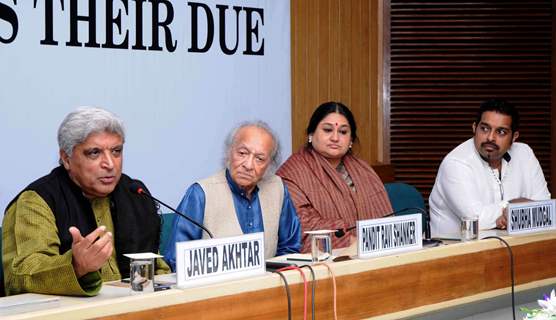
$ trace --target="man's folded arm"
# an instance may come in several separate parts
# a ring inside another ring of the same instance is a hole
[[[486,205],[480,201],[481,195],[480,196],[481,189],[469,182],[475,180],[472,173],[472,169],[458,161],[453,160],[447,161],[443,164],[441,180],[439,181],[444,191],[445,199],[452,213],[462,218],[479,217],[479,228],[483,230],[488,229],[496,228],[496,220],[502,213],[502,203],[495,203]]]

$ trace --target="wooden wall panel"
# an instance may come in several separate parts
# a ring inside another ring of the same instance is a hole
[[[518,140],[527,143],[532,147],[541,163],[546,177],[550,182],[552,157],[551,150],[552,89],[551,84],[553,24],[553,0],[509,1],[488,0],[475,2],[457,1],[436,1],[419,2],[400,0],[385,0],[389,7],[386,14],[389,22],[388,48],[387,89],[385,100],[389,112],[390,160],[395,169],[396,179],[413,184],[427,197],[433,186],[438,166],[445,155],[456,146],[472,136],[471,125],[481,101],[491,98],[506,98],[519,108],[521,118],[520,136]]]
[[[556,95],[553,93],[556,92],[556,81],[553,80],[552,83],[551,89],[552,95],[551,104],[552,102],[551,111],[552,116],[551,119],[551,150],[556,150],[556,125],[555,121],[556,115]],[[552,55],[551,53],[552,61],[551,75],[552,79],[555,79],[556,79],[556,63],[553,62],[556,61],[556,41],[552,41]],[[552,195],[552,199],[556,197],[556,192],[554,188],[556,185],[556,174],[552,174],[550,178],[552,187],[551,191]],[[550,168],[552,173],[556,173],[556,161],[552,157]],[[556,0],[552,0],[553,3],[552,8],[552,17],[556,17]],[[556,19],[552,18],[552,36],[554,39],[554,33],[556,30]]]
[[[292,82],[292,134],[293,152],[298,149],[306,142],[305,130],[312,112],[321,103],[332,100],[344,102],[352,111],[356,118],[360,143],[355,150],[357,154],[370,163],[377,163],[383,161],[382,108],[381,98],[382,82],[381,64],[382,46],[381,1],[355,0],[291,0],[291,35],[292,39],[291,58]]]

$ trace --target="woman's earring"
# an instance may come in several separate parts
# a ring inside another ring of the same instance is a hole
[[[352,144],[354,143],[350,142],[349,147],[350,150],[352,148]]]
[[[312,135],[309,135],[308,138],[308,143],[311,144],[312,142]]]

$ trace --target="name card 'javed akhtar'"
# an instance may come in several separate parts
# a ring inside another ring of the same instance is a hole
[[[366,220],[357,222],[358,246],[358,254],[359,258],[366,258],[391,254],[399,252],[415,250],[422,248],[422,222],[420,213],[398,217]]]
[[[212,273],[240,270],[245,267],[255,267],[261,264],[259,243],[255,241],[243,241],[241,242],[225,244],[220,247],[216,246],[212,246],[185,251],[185,259],[190,261],[187,265],[187,277],[208,275]]]
[[[176,263],[177,287],[191,287],[204,284],[212,283],[261,274],[265,273],[263,233],[255,233],[234,237],[204,240],[181,242],[176,244]]]

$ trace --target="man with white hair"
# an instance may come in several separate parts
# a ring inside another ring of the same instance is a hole
[[[279,143],[274,133],[263,121],[242,123],[230,133],[225,144],[225,168],[212,176],[195,183],[188,188],[177,210],[204,225],[217,238],[264,231],[265,251],[266,258],[289,253],[299,252],[301,235],[299,220],[287,189],[280,178],[273,174],[279,160]],[[177,217],[174,222],[170,244],[165,255],[166,262],[175,270],[176,255],[174,243],[189,240],[202,239],[203,235],[202,230],[181,217]]]
[[[87,107],[79,109],[67,115],[58,129],[60,165],[49,174],[33,182],[15,197],[8,206],[4,216],[2,233],[3,243],[2,259],[5,275],[5,287],[7,295],[28,292],[68,295],[96,295],[100,289],[103,281],[117,280],[129,276],[129,259],[122,254],[138,252],[158,252],[160,222],[156,207],[152,200],[132,194],[127,188],[134,180],[122,173],[123,147],[125,135],[122,121],[113,114],[103,109]],[[158,273],[169,272],[168,266],[160,258],[157,264]],[[144,185],[137,181],[145,189]]]

